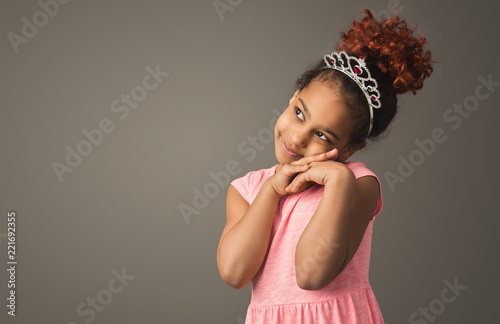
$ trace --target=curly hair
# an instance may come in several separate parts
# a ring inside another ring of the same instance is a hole
[[[377,80],[382,107],[374,110],[372,130],[368,138],[375,141],[385,131],[397,112],[398,100],[397,95],[411,91],[414,94],[423,87],[423,82],[433,71],[430,51],[424,51],[423,47],[426,42],[424,35],[412,36],[416,28],[410,28],[404,19],[400,19],[397,15],[378,22],[369,10],[363,9],[361,13],[367,15],[360,21],[354,20],[348,32],[341,31],[341,43],[336,46],[336,50],[342,50],[359,58],[364,58],[367,66],[373,78]],[[296,80],[296,89],[300,91],[314,81],[324,82],[341,95],[350,112],[350,116],[356,121],[355,126],[351,133],[350,146],[356,146],[362,144],[365,140],[369,125],[369,106],[362,91],[353,80],[341,72],[327,67],[322,58]]]

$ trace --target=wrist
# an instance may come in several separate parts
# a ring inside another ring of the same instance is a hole
[[[285,196],[287,194],[285,193],[280,193],[273,180],[274,175],[273,175],[265,181],[265,182],[262,189],[267,190],[269,191],[271,195],[275,196],[278,200]],[[266,187],[266,189],[263,188]]]
[[[349,184],[347,183],[355,184],[356,179],[354,173],[347,167],[336,169],[329,172],[328,172],[325,178],[325,187],[337,186],[340,184]]]

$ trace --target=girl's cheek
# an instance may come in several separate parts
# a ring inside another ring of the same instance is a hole
[[[285,127],[289,127],[291,123],[291,118],[288,116],[281,116],[283,117],[279,119],[278,122],[280,126],[280,127],[284,128]]]
[[[276,131],[278,132],[283,130],[286,126],[287,122],[286,123],[286,118],[285,118],[282,116],[284,115],[280,116],[276,123],[275,128]]]

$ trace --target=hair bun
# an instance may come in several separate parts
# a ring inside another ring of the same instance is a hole
[[[424,51],[423,47],[426,41],[424,36],[414,37],[413,33],[417,28],[409,28],[405,20],[396,16],[385,19],[381,22],[377,21],[369,10],[365,9],[360,12],[367,15],[360,22],[355,19],[347,32],[341,31],[341,37],[342,43],[337,46],[337,50],[343,50],[360,58],[365,58],[366,62],[374,64],[391,79],[396,93],[401,94],[410,91],[414,94],[423,87],[423,82],[425,78],[430,76],[433,71],[430,51]]]

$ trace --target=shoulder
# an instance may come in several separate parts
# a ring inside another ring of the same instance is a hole
[[[367,167],[363,162],[355,161],[348,161],[350,162],[345,162],[346,166],[352,171],[355,176],[356,180],[357,191],[361,194],[367,197],[370,196],[376,201],[376,208],[374,214],[375,215],[379,214],[383,206],[382,194],[381,189],[381,184],[379,179],[375,173]]]
[[[375,173],[368,168],[366,166],[363,162],[355,161],[350,161],[344,163],[353,173],[355,175],[356,179],[358,179],[365,176],[372,176],[378,179]]]

